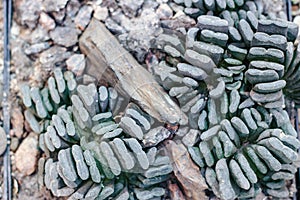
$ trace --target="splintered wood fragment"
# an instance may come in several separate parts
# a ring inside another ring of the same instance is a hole
[[[169,155],[169,157],[172,161],[173,169],[175,176],[182,186],[186,197],[188,199],[198,199],[205,200],[209,198],[205,195],[205,190],[209,188],[208,187],[203,176],[202,176],[198,167],[193,163],[185,146],[181,143],[177,144],[173,141],[172,140],[168,140],[163,143],[166,145],[166,148]]]
[[[178,185],[175,182],[174,184],[170,182],[168,182],[168,188],[170,192],[171,199],[176,200],[186,200],[186,199],[182,193]]]
[[[105,25],[93,18],[88,27],[80,38],[79,43],[80,49],[87,57],[87,66],[86,73],[95,77],[99,80],[105,80],[118,90],[123,95],[130,98],[134,101],[144,110],[159,121],[174,124],[187,124],[187,119],[186,114],[182,113],[178,105],[173,102],[169,96],[164,92],[162,87],[155,81],[151,74],[136,61],[131,54],[126,51],[119,43],[117,39],[106,29]]]

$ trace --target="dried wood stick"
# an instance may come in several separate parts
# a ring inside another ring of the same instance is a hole
[[[93,18],[88,27],[80,38],[79,43],[80,49],[88,57],[88,63],[86,73],[93,76],[99,80],[103,79],[112,85],[123,95],[128,97],[138,104],[143,110],[161,122],[172,124],[187,124],[187,116],[182,112],[177,104],[167,95],[163,89],[154,79],[151,74],[136,61],[131,54],[126,51],[119,43],[117,39],[106,29],[105,25]]]
[[[204,200],[208,199],[205,192],[208,188],[204,178],[201,174],[199,169],[193,162],[185,146],[181,142],[177,141],[177,143],[171,140],[166,140],[164,143],[169,157],[172,161],[172,164],[175,176],[182,186],[186,197],[186,199],[199,199]]]

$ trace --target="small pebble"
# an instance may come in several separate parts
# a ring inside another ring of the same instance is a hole
[[[74,45],[78,42],[78,37],[77,32],[75,28],[65,27],[57,26],[54,30],[50,32],[50,36],[51,38],[56,44],[61,45],[66,47],[70,47]],[[64,35],[69,37],[63,37],[61,36],[65,36]]]
[[[86,63],[85,60],[85,56],[82,54],[75,54],[71,56],[66,62],[68,70],[72,71],[74,73],[78,76],[82,75],[85,68]]]
[[[105,21],[108,16],[108,8],[100,6],[97,6],[94,12],[93,17],[101,21]]]

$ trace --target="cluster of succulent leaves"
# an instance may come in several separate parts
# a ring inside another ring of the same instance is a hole
[[[185,6],[184,11],[197,20],[197,25],[187,30],[181,28],[177,32],[167,31],[157,38],[157,47],[165,53],[164,60],[152,64],[151,69],[156,79],[163,87],[179,104],[183,112],[187,114],[189,120],[188,125],[180,127],[176,134],[187,147],[193,160],[200,168],[213,194],[222,199],[241,199],[254,198],[261,191],[268,195],[282,199],[290,195],[285,183],[294,177],[297,167],[295,162],[300,143],[296,138],[297,134],[292,125],[285,109],[285,101],[290,98],[296,105],[300,105],[300,67],[300,46],[294,46],[299,28],[293,23],[281,20],[269,20],[263,13],[261,1],[226,0],[179,0],[174,2]],[[154,128],[155,120],[141,110],[137,105],[130,103],[116,92],[114,88],[103,86],[98,87],[94,84],[78,84],[72,72],[63,72],[58,67],[42,89],[26,85],[22,85],[23,101],[26,108],[25,117],[33,131],[40,134],[39,141],[40,148],[45,152],[46,158],[39,159],[39,183],[46,186],[56,196],[67,196],[71,199],[104,199],[108,198],[121,199],[159,199],[165,195],[164,184],[172,170],[169,158],[160,150],[155,147],[161,140],[151,141],[146,139],[169,134],[168,130],[161,126]],[[123,116],[118,114],[125,103],[126,108]]]
[[[178,103],[189,119],[188,126],[179,128],[179,135],[190,135],[189,128],[200,131],[199,137],[195,136],[190,136],[193,140],[187,144],[191,156],[195,163],[201,168],[207,183],[214,195],[222,199],[242,199],[253,198],[262,191],[268,195],[279,198],[287,198],[289,193],[285,183],[293,178],[297,168],[296,161],[298,157],[297,151],[300,146],[297,136],[285,107],[286,99],[292,100],[297,107],[299,105],[300,71],[299,45],[295,46],[295,42],[298,32],[298,25],[279,19],[268,19],[262,13],[260,1],[223,1],[197,0],[189,5],[189,1],[177,1],[185,7],[185,12],[197,19],[197,25],[186,30],[181,28],[176,32],[167,31],[158,37],[156,46],[165,54],[162,61],[153,62],[151,68],[152,72],[158,81]]]
[[[31,87],[24,85],[20,87],[24,104],[26,108],[25,115],[27,121],[34,132],[39,133],[39,148],[44,151],[46,156],[40,159],[38,168],[39,178],[39,184],[45,186],[57,197],[64,196],[74,199],[107,199],[111,198],[118,199],[158,199],[165,195],[164,182],[169,179],[169,175],[173,170],[169,160],[164,151],[143,144],[143,136],[148,132],[155,121],[132,102],[125,106],[124,116],[117,117],[122,107],[122,103],[127,103],[123,97],[119,95],[114,88],[102,86],[98,88],[94,83],[84,84],[78,84],[73,74],[68,71],[63,72],[60,68],[56,68],[43,88]],[[156,127],[156,132],[161,131],[165,127]]]

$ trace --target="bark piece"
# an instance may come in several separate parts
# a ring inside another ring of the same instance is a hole
[[[181,184],[183,187],[186,197],[193,199],[208,199],[208,198],[205,194],[205,190],[209,188],[208,187],[205,182],[204,178],[202,177],[200,172],[198,168],[193,162],[191,159],[187,150],[184,146],[183,144],[176,144],[175,142],[168,140],[170,141],[166,142],[166,147],[169,153],[169,157],[173,160],[173,164],[172,162],[174,173],[178,180]]]
[[[96,75],[96,79],[106,78],[110,84],[114,85],[117,90],[125,96],[129,96],[133,99],[148,113],[160,121],[175,124],[173,123],[187,124],[187,116],[181,112],[180,109],[170,98],[156,82],[149,72],[138,64],[136,60],[127,52],[120,45],[117,40],[105,27],[101,22],[94,19],[92,20],[88,27],[81,37],[79,42],[81,50],[84,54],[86,54],[90,64],[87,68],[87,74]]]
[[[180,189],[176,183],[172,184],[173,183],[169,183],[168,186],[169,192],[170,190],[171,199],[176,200],[186,200],[186,199]]]

